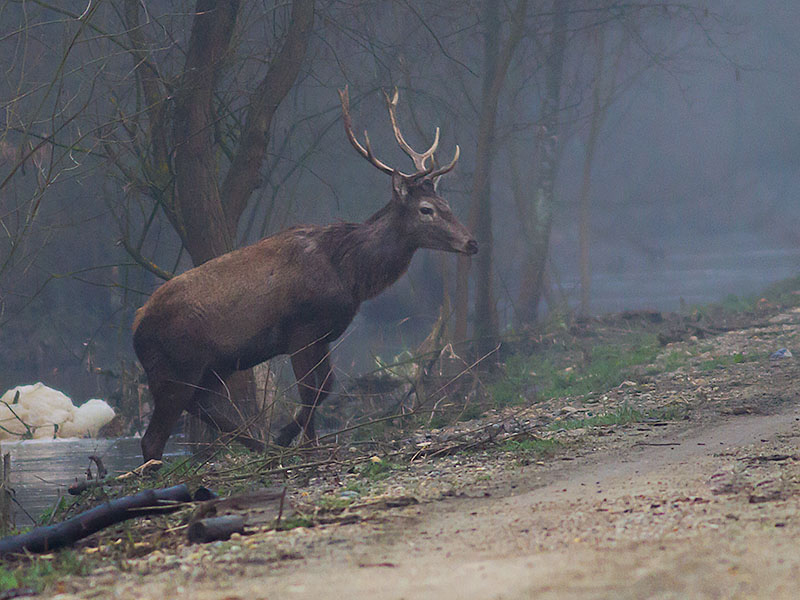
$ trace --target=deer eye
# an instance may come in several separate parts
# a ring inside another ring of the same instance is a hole
[[[419,209],[420,213],[424,215],[432,215],[434,214],[434,210],[432,207],[428,206],[421,206]]]

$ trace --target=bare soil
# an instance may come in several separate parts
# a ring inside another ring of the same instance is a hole
[[[385,480],[381,498],[415,498],[419,502],[379,510],[365,501],[339,513],[327,524],[287,531],[261,531],[223,543],[152,552],[140,558],[101,567],[90,576],[70,578],[60,586],[58,598],[182,598],[211,599],[324,598],[345,599],[682,598],[797,598],[800,594],[800,378],[800,309],[793,309],[761,323],[708,339],[702,352],[690,350],[696,339],[670,345],[664,352],[692,354],[685,366],[653,377],[647,383],[623,385],[602,397],[609,406],[623,398],[647,407],[682,406],[685,419],[563,431],[561,449],[551,458],[509,451],[481,452],[424,460]],[[548,409],[569,415],[586,409],[566,401]],[[768,354],[785,346],[795,351],[794,358],[770,359]],[[740,355],[761,357],[741,362],[722,358]]]

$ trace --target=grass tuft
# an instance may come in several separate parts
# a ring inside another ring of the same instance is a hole
[[[66,576],[73,575],[86,575],[89,570],[88,560],[78,555],[74,550],[62,550],[56,554],[42,557],[33,557],[27,561],[15,565],[9,564],[0,565],[0,593],[17,588],[31,588],[37,595],[53,587]]]
[[[586,396],[615,387],[633,375],[635,367],[648,364],[655,360],[661,350],[655,334],[644,333],[622,344],[606,344],[592,348],[583,364],[573,364],[565,367],[557,364],[553,359],[535,354],[528,356],[516,355],[509,357],[505,365],[506,375],[488,387],[496,407],[513,406],[534,400],[541,401],[564,396]]]
[[[394,469],[396,467],[389,462],[383,460],[374,462],[371,461],[366,463],[359,468],[359,475],[371,481],[378,481],[387,478]]]
[[[506,441],[499,447],[501,451],[509,452],[531,454],[538,456],[548,456],[554,454],[561,444],[558,440],[546,438],[529,437],[529,438],[509,440]]]

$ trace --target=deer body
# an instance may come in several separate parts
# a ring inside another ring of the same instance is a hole
[[[452,168],[455,162],[437,172],[424,166],[425,159],[414,159],[419,171],[411,176],[392,171],[392,200],[364,223],[340,223],[324,226],[293,227],[239,250],[232,251],[173,278],[156,290],[134,319],[134,348],[145,370],[154,402],[154,413],[142,441],[143,459],[160,458],[170,433],[183,410],[199,416],[222,431],[234,434],[248,447],[259,450],[264,444],[238,432],[235,424],[219,410],[220,396],[226,396],[225,380],[236,370],[244,370],[280,354],[290,355],[301,399],[300,408],[291,422],[280,431],[275,443],[287,446],[301,431],[314,440],[313,412],[334,386],[329,359],[329,344],[345,331],[363,302],[384,290],[405,273],[418,247],[474,254],[478,246],[464,226],[455,218],[445,200],[436,194],[432,178]],[[346,91],[342,97],[346,125],[350,133]],[[374,159],[369,148],[364,157]]]

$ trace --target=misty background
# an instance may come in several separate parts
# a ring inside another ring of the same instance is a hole
[[[495,3],[491,1],[315,2],[313,26],[297,76],[272,118],[259,180],[236,225],[235,247],[301,222],[363,221],[390,199],[390,180],[357,155],[344,136],[337,90],[349,84],[355,131],[367,129],[377,156],[403,171],[411,166],[393,140],[380,89],[400,88],[400,124],[414,147],[427,147],[437,125],[443,134],[437,158],[446,163],[459,143],[462,159],[439,188],[463,222],[471,223],[490,266],[471,265],[467,335],[474,335],[483,318],[476,291],[486,284],[492,336],[526,329],[555,309],[581,310],[581,203],[592,130],[596,132],[587,193],[590,282],[587,313],[640,309],[677,310],[683,305],[751,294],[800,270],[800,119],[797,108],[800,62],[800,4],[789,0],[764,2],[614,3],[596,1]],[[80,400],[118,395],[122,374],[136,371],[130,332],[132,314],[162,281],[150,266],[175,274],[192,267],[193,257],[167,215],[172,178],[154,168],[153,123],[140,64],[157,64],[163,111],[175,111],[195,10],[194,2],[65,2],[58,10],[36,2],[0,4],[0,125],[0,390],[40,380]],[[353,375],[418,344],[429,334],[444,300],[457,303],[457,258],[425,250],[417,254],[408,275],[377,299],[367,302],[334,353],[338,369]],[[220,178],[229,169],[256,85],[278,58],[299,1],[248,3],[240,9],[230,50],[221,62],[213,102],[219,116],[213,134]],[[547,187],[541,166],[549,147],[555,154],[552,219],[541,299],[520,318],[533,237],[523,224],[535,208],[535,193]],[[480,139],[491,64],[516,39],[499,91],[490,145],[481,147]],[[556,110],[548,113],[548,83],[559,43],[563,49]],[[488,201],[475,193],[480,166],[488,166]],[[491,240],[478,229],[487,223],[483,210],[490,210]],[[555,27],[561,11],[567,27]]]

